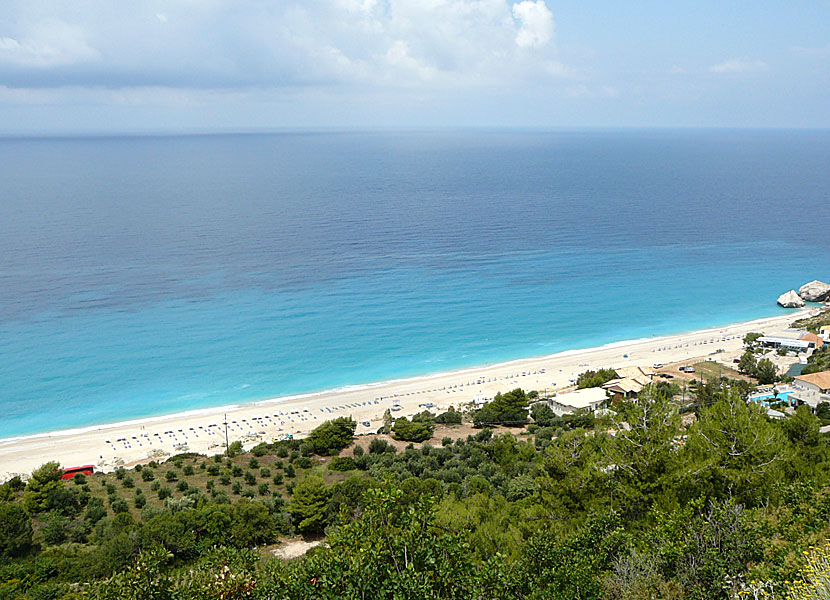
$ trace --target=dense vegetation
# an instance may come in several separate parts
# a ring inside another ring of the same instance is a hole
[[[805,583],[809,565],[823,556],[810,548],[830,535],[830,454],[817,417],[803,407],[783,421],[770,421],[762,409],[744,401],[747,385],[720,381],[697,384],[696,420],[684,427],[671,384],[650,386],[635,400],[617,405],[614,418],[557,417],[543,403],[528,407],[529,395],[520,389],[501,395],[472,415],[482,428],[463,438],[450,427],[436,430],[441,439],[407,447],[381,436],[332,458],[322,458],[352,440],[348,421],[324,424],[310,438],[258,445],[252,452],[210,457],[183,454],[164,462],[61,482],[58,466],[50,462],[36,471],[25,485],[17,478],[0,486],[0,598],[208,598],[339,599],[506,598],[566,599],[737,598],[747,590],[759,597],[784,597],[788,579]],[[263,547],[291,535],[325,536],[326,543],[299,560],[282,561]],[[483,426],[485,419],[532,422],[517,435]],[[406,422],[434,425],[424,413]]]

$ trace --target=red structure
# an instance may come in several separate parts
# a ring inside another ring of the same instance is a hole
[[[80,473],[86,475],[92,475],[94,471],[94,465],[84,465],[82,466],[72,467],[64,469],[61,479],[66,480],[72,479],[75,475]]]

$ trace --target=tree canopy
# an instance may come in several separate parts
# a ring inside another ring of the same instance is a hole
[[[356,423],[353,419],[345,417],[340,417],[335,419],[325,422],[313,430],[305,441],[310,444],[314,452],[323,456],[327,456],[338,453],[341,450],[351,444],[356,426]]]

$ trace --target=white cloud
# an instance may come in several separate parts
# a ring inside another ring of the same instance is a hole
[[[0,65],[15,65],[15,71],[2,82],[13,87],[103,86],[116,88],[175,87],[186,89],[236,89],[304,87],[326,85],[378,86],[408,88],[415,84],[450,90],[473,86],[501,87],[573,77],[573,71],[559,61],[554,43],[554,17],[543,0],[416,0],[282,0],[278,2],[235,0],[168,0],[151,8],[140,3],[99,3],[89,0],[49,5],[48,11],[29,0],[4,0],[14,5],[17,19],[0,24]]]
[[[673,65],[670,70],[670,74],[683,74],[687,72],[684,68],[677,65]]]
[[[513,5],[512,12],[515,19],[520,22],[520,27],[516,34],[515,41],[517,45],[523,48],[536,48],[546,45],[553,37],[555,25],[552,13],[543,0],[524,0]]]
[[[70,65],[91,60],[98,56],[97,51],[89,46],[80,27],[58,21],[38,23],[27,35],[17,37],[0,36],[0,63],[20,67],[41,68]]]
[[[752,60],[736,58],[711,66],[709,70],[714,73],[743,73],[764,71],[768,69],[768,65],[764,61],[758,60]]]

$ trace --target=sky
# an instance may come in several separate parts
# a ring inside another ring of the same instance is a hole
[[[768,2],[737,0],[652,1],[466,0],[129,0],[3,0],[0,4],[0,133],[217,131],[292,128],[591,127],[830,127],[830,0]]]

